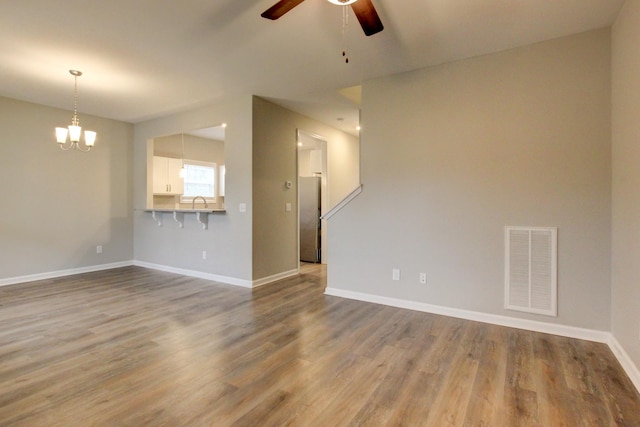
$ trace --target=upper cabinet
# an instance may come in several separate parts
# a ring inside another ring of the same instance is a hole
[[[153,193],[163,195],[181,195],[184,191],[184,182],[180,175],[180,171],[182,167],[182,160],[180,159],[157,156],[153,156]]]

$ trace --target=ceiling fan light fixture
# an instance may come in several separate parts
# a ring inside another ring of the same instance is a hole
[[[358,0],[327,0],[332,4],[344,6],[349,5],[356,2]]]

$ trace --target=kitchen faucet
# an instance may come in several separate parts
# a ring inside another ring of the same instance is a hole
[[[195,196],[192,200],[192,210],[195,209],[195,203],[196,199],[201,198],[204,203],[204,207],[205,209],[208,208],[208,205],[205,198],[204,197],[199,195],[200,196]]]

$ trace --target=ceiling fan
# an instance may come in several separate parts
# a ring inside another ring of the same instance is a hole
[[[360,24],[366,36],[370,36],[383,30],[383,25],[379,17],[371,0],[327,0],[335,5],[350,5]],[[261,16],[268,19],[275,20],[279,18],[304,1],[305,0],[281,0],[261,14]]]

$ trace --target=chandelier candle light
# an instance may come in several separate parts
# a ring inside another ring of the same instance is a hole
[[[96,132],[88,130],[84,132],[84,144],[86,148],[83,149],[80,142],[82,128],[80,126],[77,114],[77,78],[82,75],[82,71],[73,70],[69,70],[69,73],[74,76],[74,111],[71,124],[68,128],[56,127],[56,140],[62,150],[77,149],[84,152],[88,152],[95,144]],[[67,134],[69,137],[69,145],[67,145]]]

